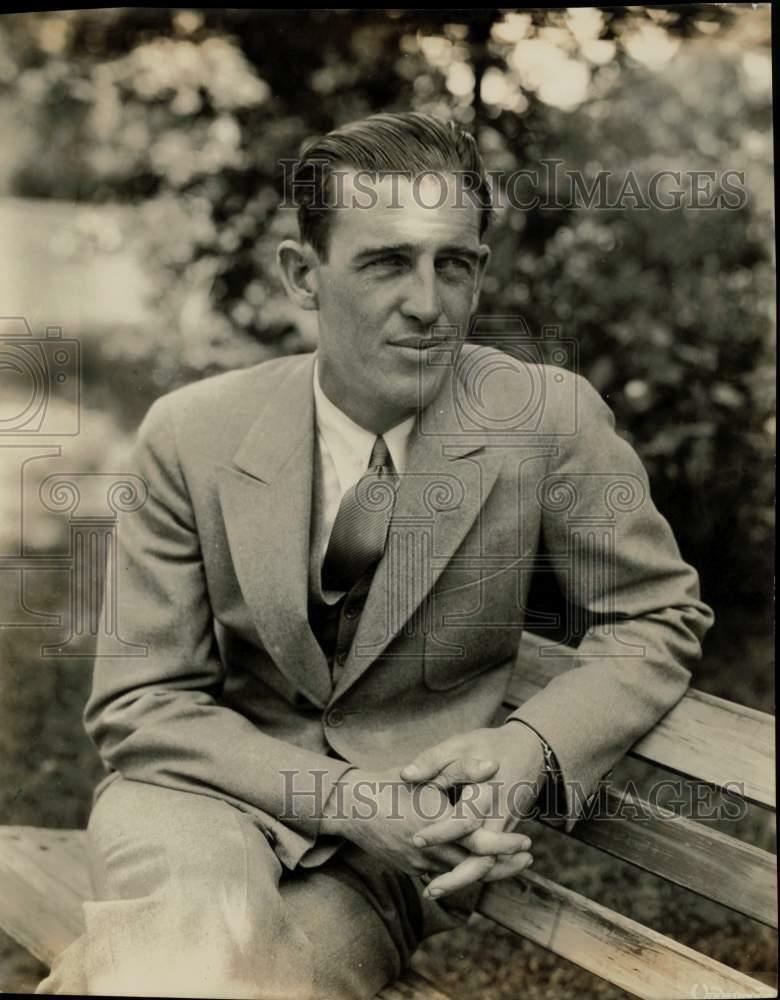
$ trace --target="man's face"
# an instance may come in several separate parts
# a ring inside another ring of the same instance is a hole
[[[456,199],[453,175],[426,176],[416,183],[400,177],[386,177],[371,183],[366,177],[349,173],[343,180],[343,207],[332,211],[327,261],[319,261],[316,268],[317,296],[320,327],[320,379],[325,393],[355,420],[379,432],[431,402],[452,368],[443,363],[442,337],[459,345],[468,333],[470,316],[475,308],[489,251],[479,239],[480,212],[467,198]],[[425,345],[435,335],[439,348]]]

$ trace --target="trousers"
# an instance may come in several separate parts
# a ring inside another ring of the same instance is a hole
[[[249,815],[222,799],[118,778],[106,787],[93,807],[88,826],[89,860],[95,898],[84,903],[84,932],[55,961],[49,974],[38,986],[36,993],[131,996],[248,997],[265,1000],[357,1000],[371,997],[402,973],[418,944],[428,935],[457,926],[467,918],[466,911],[449,910],[422,896],[423,882],[387,866],[347,842],[321,867],[289,870],[281,865],[266,836]]]

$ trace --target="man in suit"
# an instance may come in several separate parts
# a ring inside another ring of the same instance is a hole
[[[163,397],[151,407],[139,432],[132,461],[149,488],[148,502],[120,526],[118,561],[122,638],[144,646],[145,656],[120,658],[98,648],[86,724],[107,766],[89,825],[95,900],[85,905],[86,932],[60,958],[39,991],[281,998],[369,997],[400,972],[421,939],[464,918],[484,883],[518,874],[532,859],[521,819],[540,801],[570,830],[601,778],[683,695],[712,617],[666,523],[651,501],[645,471],[594,388],[576,374],[464,343],[490,254],[483,238],[491,215],[484,172],[472,137],[425,114],[375,116],[332,132],[308,146],[296,173],[300,237],[280,244],[278,261],[290,299],[318,315],[320,336],[316,354],[284,358],[201,381]],[[501,708],[522,632],[532,567],[544,549],[565,597],[588,623],[571,668],[509,715]]]

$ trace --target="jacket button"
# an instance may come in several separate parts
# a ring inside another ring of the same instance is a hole
[[[331,727],[339,727],[344,723],[345,719],[344,713],[341,709],[335,708],[326,715],[326,723]]]

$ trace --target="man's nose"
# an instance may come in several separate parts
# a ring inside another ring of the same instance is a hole
[[[406,317],[416,319],[423,327],[431,326],[441,315],[442,308],[439,296],[435,271],[433,267],[421,264],[409,275],[401,310]]]

